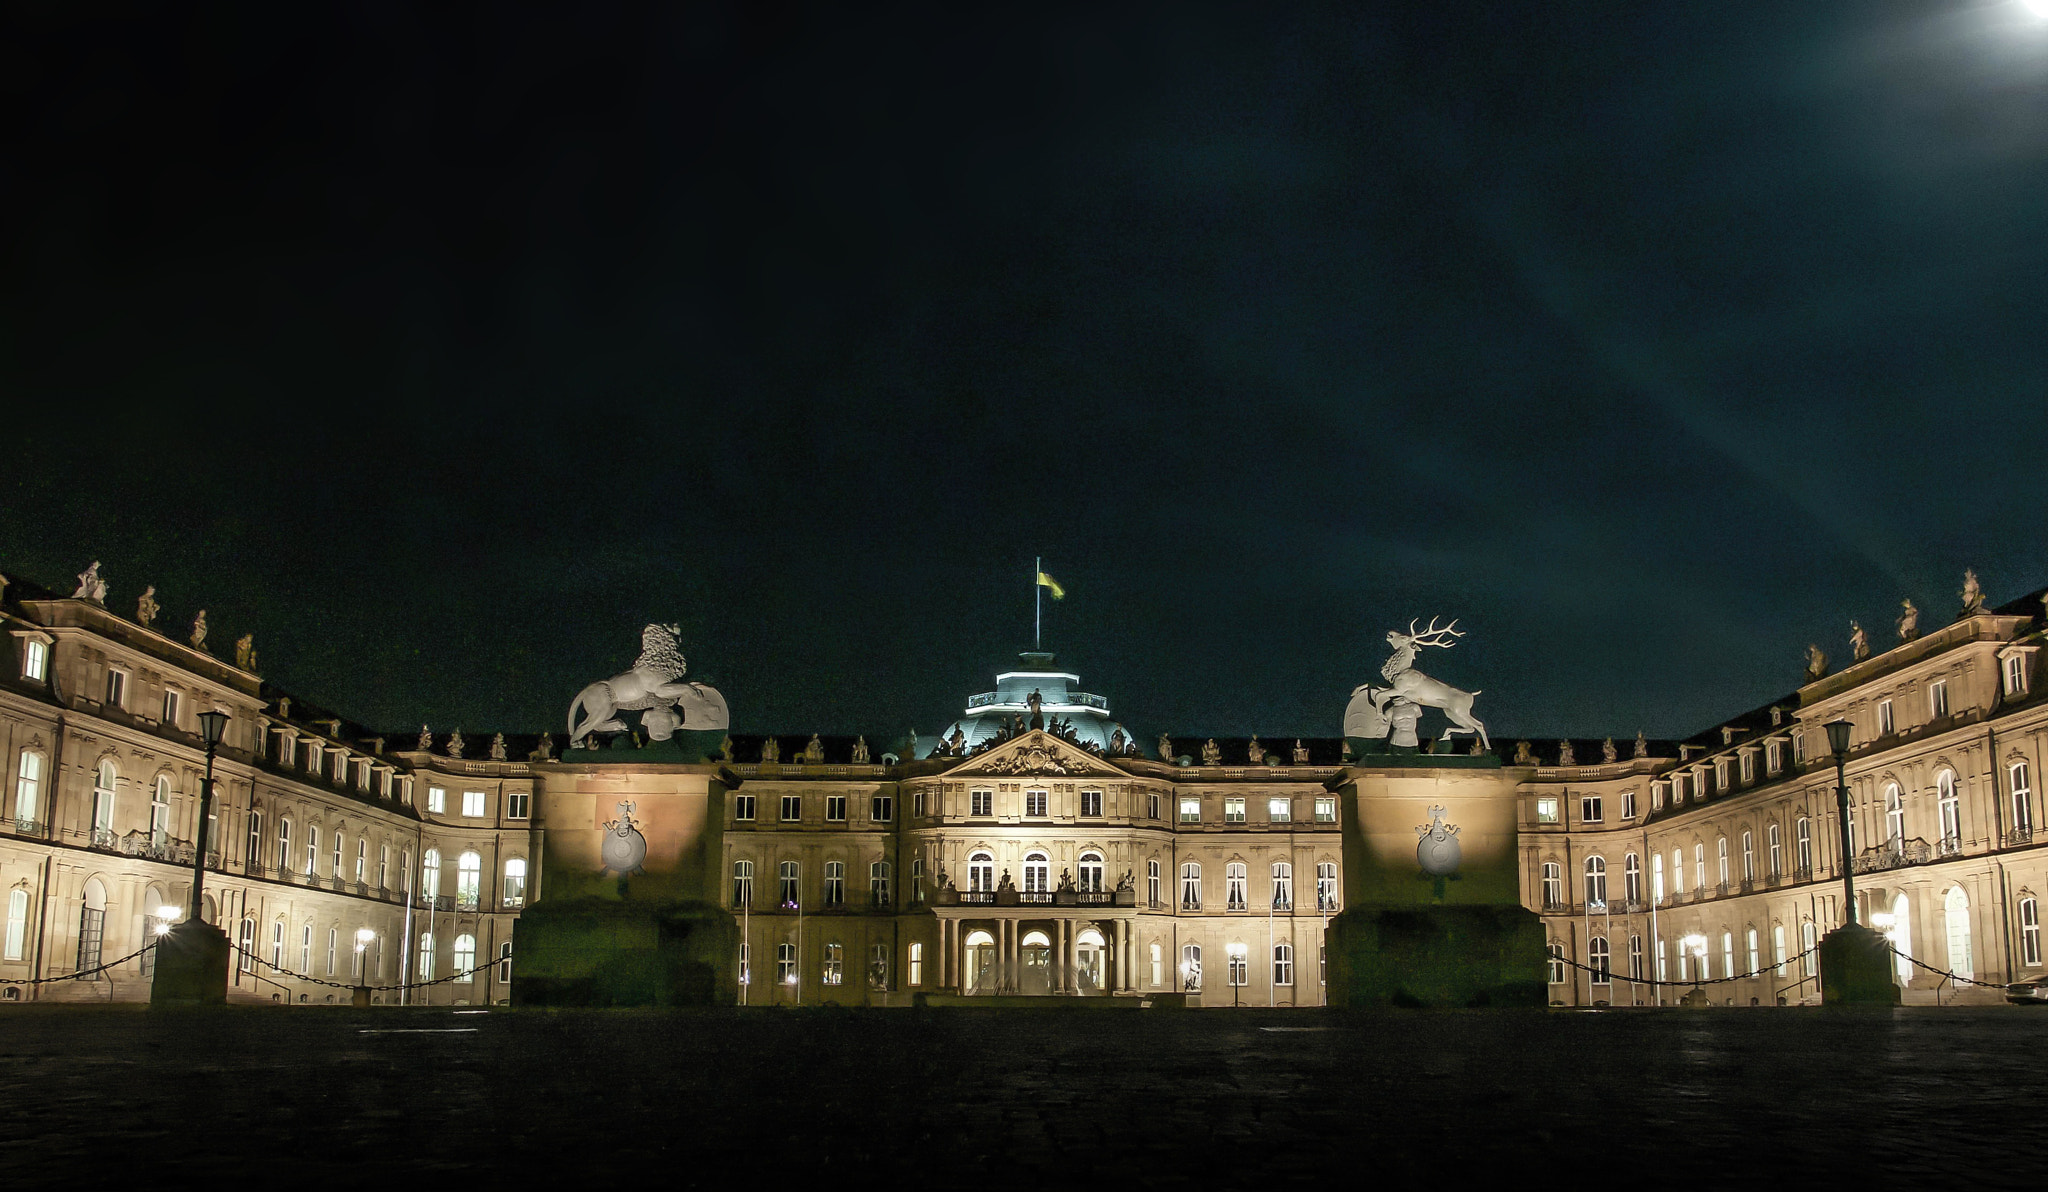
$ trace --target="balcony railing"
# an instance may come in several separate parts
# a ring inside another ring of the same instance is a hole
[[[2031,827],[2018,827],[2007,830],[2002,837],[2004,847],[2012,847],[2028,845],[2032,842],[2033,832]]]
[[[1019,902],[1025,904],[1051,904],[1054,900],[1053,892],[1042,890],[1024,890],[1019,895]]]
[[[960,891],[958,895],[961,904],[994,905],[996,895],[994,891],[971,891]]]
[[[1115,895],[1113,891],[1091,890],[1082,890],[1077,892],[1076,901],[1078,905],[1113,905]]]

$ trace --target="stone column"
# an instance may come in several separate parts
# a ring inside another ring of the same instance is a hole
[[[1135,987],[1131,979],[1132,965],[1130,929],[1130,921],[1119,919],[1116,924],[1118,941],[1118,974],[1116,986],[1119,990],[1130,991]]]
[[[1070,923],[1063,952],[1066,961],[1076,974],[1075,993],[1083,992],[1079,979],[1078,940],[1080,922]]]

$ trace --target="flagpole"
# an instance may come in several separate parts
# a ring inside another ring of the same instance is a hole
[[[1034,594],[1034,652],[1042,650],[1042,608],[1043,586],[1039,579],[1042,572],[1042,557],[1035,557],[1033,582]]]

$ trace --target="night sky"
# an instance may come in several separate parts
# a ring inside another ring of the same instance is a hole
[[[573,691],[630,664],[646,621],[678,621],[693,673],[725,691],[739,732],[934,733],[1031,642],[1033,556],[1069,591],[1046,615],[1047,644],[1140,733],[1333,735],[1350,689],[1378,674],[1387,628],[1454,615],[1470,636],[1420,666],[1467,689],[1497,737],[1688,735],[1795,687],[1808,640],[1844,659],[1851,616],[1883,646],[1903,595],[1946,622],[1966,565],[2000,603],[2048,581],[2048,23],[2019,3],[1570,5],[1541,2],[1205,16],[1182,4],[1074,19],[977,7],[913,16],[682,4],[626,16],[579,4],[548,24],[485,8],[354,6],[321,28],[294,9],[196,17],[183,7],[15,6],[0,33],[6,219],[0,285],[0,570],[57,587],[98,557],[122,612],[151,581],[177,632],[203,604],[220,647],[253,630],[269,680],[367,723],[558,732]]]

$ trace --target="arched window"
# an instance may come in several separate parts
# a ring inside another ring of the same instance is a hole
[[[1559,908],[1564,904],[1560,863],[1547,861],[1542,864],[1541,893],[1545,909]]]
[[[1960,804],[1954,771],[1945,769],[1937,774],[1937,788],[1940,813],[1941,845],[1945,851],[1952,851],[1960,847]]]
[[[1564,948],[1561,943],[1553,942],[1548,945],[1547,952],[1548,982],[1553,985],[1562,984],[1566,978],[1566,968],[1564,956]]]
[[[1098,892],[1104,890],[1104,867],[1102,855],[1093,851],[1086,851],[1080,856],[1078,866],[1078,877],[1079,889],[1083,891]]]
[[[101,964],[106,902],[105,888],[97,878],[91,878],[84,884],[81,913],[76,969],[82,971],[96,968]]]
[[[1731,932],[1724,931],[1721,936],[1722,954],[1723,958],[1722,977],[1736,977],[1734,940]]]
[[[263,816],[261,810],[253,808],[248,812],[248,836],[244,859],[246,866],[261,870],[262,862]]]
[[[1729,854],[1728,841],[1726,837],[1718,837],[1717,842],[1717,881],[1720,887],[1725,888],[1729,881]]]
[[[1683,878],[1684,870],[1683,853],[1682,849],[1674,849],[1671,856],[1671,869],[1672,893],[1674,897],[1684,894]]]
[[[1662,904],[1664,895],[1664,870],[1662,853],[1652,855],[1651,895],[1653,903]]]
[[[256,943],[256,923],[253,916],[245,916],[241,921],[238,937],[238,943],[241,971],[245,973],[253,972],[256,961],[255,951]]]
[[[743,859],[735,861],[733,866],[732,905],[737,908],[742,907],[750,907],[752,900],[754,873],[754,864],[752,860]]]
[[[1190,861],[1182,864],[1180,873],[1181,883],[1181,907],[1185,910],[1201,910],[1201,867],[1199,863]]]
[[[317,824],[310,824],[307,829],[307,846],[305,866],[305,872],[309,877],[317,874],[317,862],[319,850],[320,831]]]
[[[1644,955],[1643,940],[1640,935],[1630,935],[1629,940],[1629,969],[1630,977],[1635,980],[1642,980],[1644,976]]]
[[[1605,861],[1603,857],[1595,855],[1586,858],[1584,869],[1585,901],[1590,909],[1598,909],[1604,907],[1607,895],[1606,884],[1607,878]]]
[[[1801,874],[1810,873],[1813,867],[1813,860],[1810,821],[1807,817],[1801,816],[1796,820],[1795,833],[1796,865]]]
[[[1884,935],[1895,952],[1894,960],[1900,983],[1905,984],[1911,982],[1914,966],[1909,958],[1912,954],[1911,923],[1910,904],[1905,893],[1899,892],[1891,905],[1892,924]]]
[[[1248,909],[1248,877],[1247,866],[1239,861],[1226,864],[1226,878],[1227,910],[1241,911]]]
[[[364,883],[366,879],[367,859],[367,840],[366,836],[358,835],[354,869],[354,880],[358,883]]]
[[[1594,936],[1588,942],[1588,967],[1593,970],[1591,984],[1595,986],[1611,986],[1611,959],[1609,941],[1603,936]]]
[[[2022,965],[2028,967],[2038,967],[2042,965],[2041,933],[2037,899],[2030,894],[2021,898],[2018,905],[2018,919],[2020,927]],[[10,908],[9,930],[10,958],[18,957],[19,945],[12,942],[15,938],[13,912]]]
[[[1050,890],[1049,877],[1049,863],[1046,853],[1034,851],[1026,855],[1023,862],[1023,889],[1025,893],[1045,893]]]
[[[437,898],[440,881],[441,859],[438,849],[426,849],[422,856],[421,885],[421,894],[429,900]]]
[[[1782,924],[1774,924],[1772,928],[1772,943],[1775,975],[1781,977],[1788,974],[1788,955],[1785,929]]]
[[[284,968],[284,960],[286,925],[283,919],[274,920],[271,943],[270,964],[273,971]]]
[[[1200,945],[1191,943],[1183,946],[1181,950],[1180,969],[1181,990],[1190,992],[1199,991],[1202,987],[1202,951]]]
[[[1755,977],[1760,973],[1759,934],[1756,928],[1748,927],[1745,933],[1748,965],[1744,975]]]
[[[169,826],[171,778],[167,775],[159,775],[155,782],[152,797],[150,824],[150,843],[160,850],[167,843]]]
[[[337,969],[337,959],[339,939],[339,925],[331,925],[327,933],[325,960],[325,974],[330,977],[335,976]]]
[[[872,907],[885,908],[891,906],[891,864],[884,860],[877,860],[870,863],[870,903]]]
[[[527,876],[527,863],[524,857],[514,857],[506,860],[504,864],[503,885],[503,904],[509,908],[523,907]]]
[[[4,959],[9,960],[23,960],[25,929],[28,906],[28,895],[25,890],[15,889],[9,893],[6,921]]]
[[[93,793],[91,843],[96,846],[109,847],[113,844],[113,820],[117,778],[117,773],[112,760],[102,760],[96,769]]]
[[[1694,848],[1694,867],[1695,891],[1703,890],[1706,885],[1706,874],[1704,846],[1703,842],[1696,842]],[[1723,845],[1723,852],[1725,856],[1725,839]]]
[[[923,946],[921,942],[911,942],[908,947],[908,984],[913,988],[922,986],[923,966]]]
[[[1974,966],[1968,898],[1960,886],[1952,886],[1944,896],[1944,911],[1948,950],[1949,970],[1959,976],[1974,979]]]
[[[1278,861],[1271,864],[1272,890],[1272,908],[1277,911],[1292,910],[1292,867],[1290,862]]]
[[[1774,822],[1767,825],[1767,852],[1768,876],[1775,879],[1783,873],[1781,831],[1779,824]]]
[[[1292,945],[1285,943],[1280,943],[1273,946],[1273,970],[1272,983],[1278,987],[1291,987],[1294,983],[1294,957]]]
[[[977,892],[992,892],[995,887],[995,878],[992,855],[985,851],[978,851],[969,856],[969,870],[970,890]]]
[[[1642,877],[1640,856],[1633,852],[1627,852],[1624,859],[1625,900],[1632,905],[1642,903]]]
[[[302,926],[301,935],[301,949],[298,965],[298,973],[305,975],[311,975],[313,971],[312,953],[314,929],[312,923],[308,922]]]
[[[1817,945],[1817,929],[1813,919],[1802,920],[1801,932],[1802,940],[1802,960],[1803,976],[1810,977],[1815,975],[1817,959],[1815,950]]]
[[[843,906],[845,901],[845,866],[843,862],[835,860],[826,862],[824,866],[824,893],[823,902],[826,907]]]
[[[800,878],[798,862],[786,859],[778,864],[779,904],[784,909],[797,909],[800,904]]]
[[[435,941],[431,932],[424,932],[419,938],[419,948],[417,980],[421,982],[433,981],[434,975]]]
[[[1317,904],[1320,911],[1334,912],[1339,909],[1338,871],[1337,864],[1331,860],[1317,863]]]
[[[335,878],[345,878],[344,863],[344,833],[338,829],[334,832],[330,869],[330,875]]]
[[[464,909],[476,909],[479,901],[481,878],[481,856],[473,851],[466,851],[458,856],[458,869],[456,894],[458,907]]]
[[[1162,906],[1162,872],[1160,862],[1155,859],[1147,861],[1148,904],[1155,908]]]
[[[843,945],[836,943],[826,943],[823,948],[822,984],[829,986],[837,986],[843,983]]]
[[[796,985],[798,978],[798,962],[796,946],[792,943],[782,943],[777,945],[777,983],[781,985]]]
[[[1742,851],[1742,881],[1746,883],[1753,882],[1755,878],[1753,832],[1745,827],[1742,833],[1741,839]]]
[[[473,983],[473,973],[476,962],[476,943],[474,935],[460,934],[454,940],[452,961],[455,975],[452,983],[466,985]]]
[[[292,823],[289,817],[280,818],[277,845],[277,868],[282,872],[290,872]]]
[[[1895,853],[1903,848],[1905,836],[1903,800],[1901,789],[1897,783],[1887,783],[1883,791],[1886,810],[1886,842]]]
[[[40,823],[40,790],[45,761],[42,753],[24,750],[19,757],[17,788],[14,817],[17,830],[27,834],[36,832]]]

